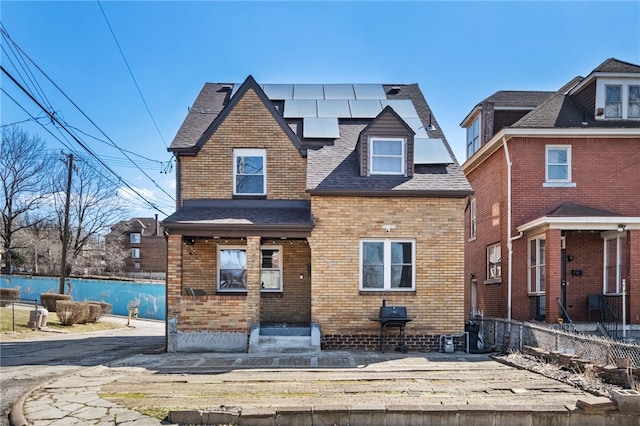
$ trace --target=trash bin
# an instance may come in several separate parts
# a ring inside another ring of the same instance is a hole
[[[37,308],[37,312],[38,310],[40,318],[39,323],[39,328],[42,328],[47,327],[48,314],[48,310],[42,306]]]

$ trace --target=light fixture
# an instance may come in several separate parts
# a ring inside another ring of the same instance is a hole
[[[435,130],[435,126],[432,123],[432,114],[429,114],[429,124],[426,129],[426,130],[431,131]]]
[[[617,231],[620,232],[624,232],[626,229],[626,225],[624,224],[619,224],[617,228]]]
[[[586,126],[587,124],[588,126],[587,114],[585,110],[583,113],[583,116],[581,124]]]
[[[392,229],[395,229],[396,227],[396,225],[392,224],[383,224],[382,227],[386,232],[386,233],[390,233]]]
[[[300,280],[303,280],[304,278],[304,274],[301,273],[299,276]]]

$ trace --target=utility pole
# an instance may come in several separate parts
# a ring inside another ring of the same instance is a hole
[[[73,162],[73,154],[66,154],[67,158],[67,163],[68,172],[66,194],[64,225],[62,240],[63,247],[62,248],[59,294],[64,294],[65,286],[65,280],[67,269],[67,255],[69,240],[69,222],[70,198],[72,178]]]

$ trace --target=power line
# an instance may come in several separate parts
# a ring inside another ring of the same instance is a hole
[[[21,54],[29,60],[47,79],[89,122],[108,140],[111,146],[119,150],[126,158],[130,160],[132,164],[136,164],[127,154],[124,150],[117,145],[114,141],[110,139],[102,129],[77,105],[35,62],[25,53],[9,35],[3,26],[0,30],[5,37],[19,50]],[[167,192],[152,178],[143,170],[141,168],[137,167],[140,172],[152,182],[155,186],[172,200],[175,201],[172,195]],[[44,112],[52,116],[53,114],[41,107]],[[23,89],[35,102],[35,98],[33,97],[23,88]],[[71,133],[68,129],[64,128],[66,132]],[[83,146],[84,149],[88,150],[88,148]],[[12,78],[18,84],[16,80]],[[168,163],[170,166],[171,162]]]
[[[157,123],[142,93],[137,81],[120,45],[112,28],[104,10],[100,1],[101,0],[97,0],[98,5],[114,40],[123,59],[131,77],[138,92],[149,115],[154,125],[157,132],[165,146],[165,148],[168,148],[166,142],[161,133]]]

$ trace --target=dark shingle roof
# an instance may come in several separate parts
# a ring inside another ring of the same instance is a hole
[[[552,209],[545,216],[556,217],[612,217],[623,216],[617,213],[599,209],[579,204],[569,201],[567,201]]]
[[[594,73],[598,72],[615,73],[640,73],[640,66],[626,62],[614,58],[610,58],[606,60],[592,71]]]
[[[555,92],[545,91],[498,91],[481,102],[477,105],[480,106],[486,102],[490,102],[494,103],[494,107],[513,108],[534,108],[537,106]]]

